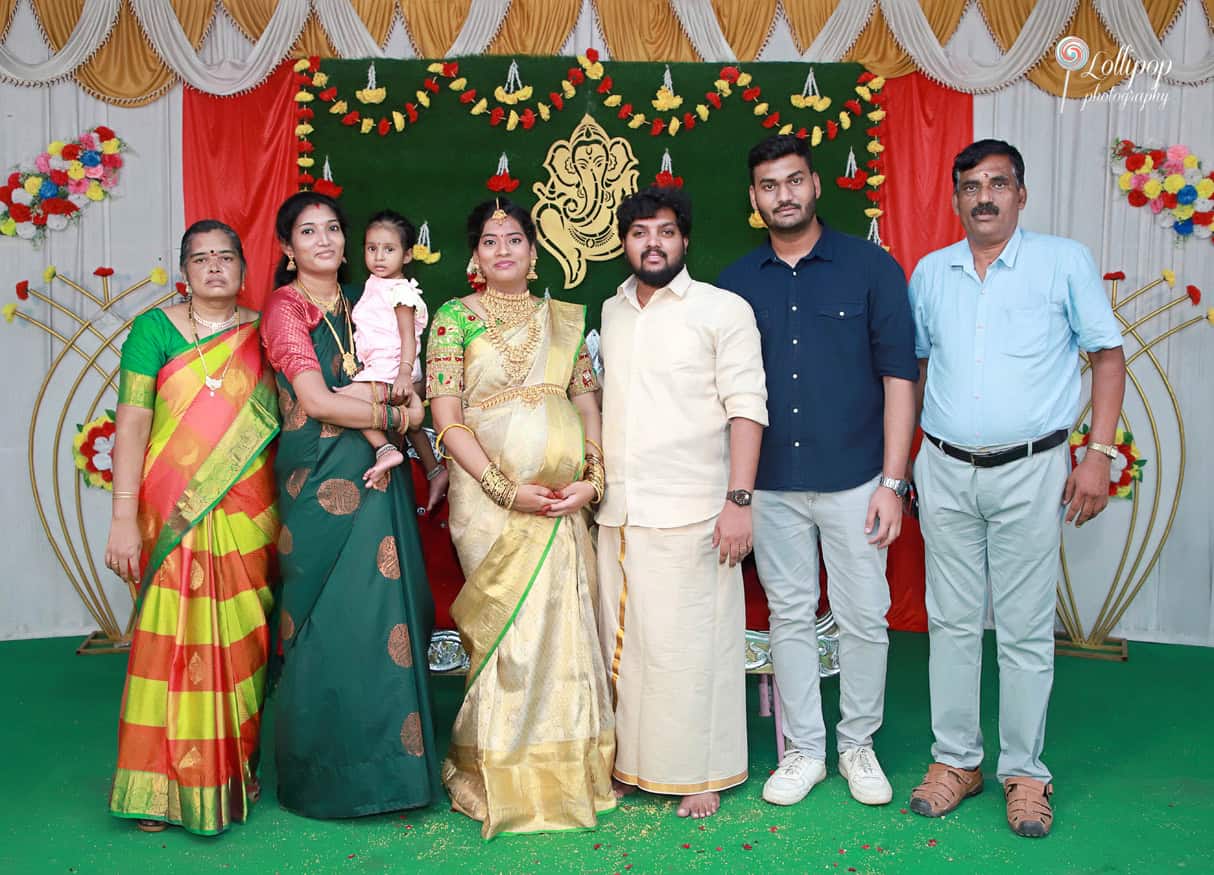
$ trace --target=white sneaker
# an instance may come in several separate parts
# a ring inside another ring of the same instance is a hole
[[[889,803],[892,798],[892,789],[871,747],[858,747],[841,752],[839,756],[839,772],[848,782],[850,793],[856,801],[869,805],[880,805]]]
[[[762,793],[763,799],[770,803],[780,805],[792,805],[802,800],[816,784],[826,778],[826,768],[824,760],[812,758],[800,751],[787,750],[777,769],[766,781]]]

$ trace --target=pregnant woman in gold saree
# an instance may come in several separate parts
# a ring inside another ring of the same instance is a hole
[[[534,277],[535,229],[526,211],[504,200],[482,203],[469,217],[469,243],[485,290],[444,304],[433,319],[427,354],[429,396],[435,423],[451,456],[450,528],[467,582],[451,609],[472,664],[442,776],[456,809],[483,822],[482,836],[594,827],[599,813],[615,807],[610,777],[614,751],[612,704],[598,645],[595,620],[595,562],[584,509],[602,495],[603,475],[596,379],[584,347],[585,307],[529,295],[527,280]]]

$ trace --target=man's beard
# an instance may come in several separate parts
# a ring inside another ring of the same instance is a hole
[[[774,209],[769,215],[760,211],[761,216],[769,229],[774,228],[780,231],[797,232],[804,230],[812,223],[816,213],[816,203],[812,202],[808,204],[795,204],[800,210],[792,216],[780,216]],[[777,205],[777,210],[787,204]]]
[[[653,269],[645,268],[643,260],[646,254],[642,254],[642,264],[633,266],[634,273],[638,280],[651,288],[658,289],[665,287],[682,271],[685,262],[684,257],[679,257],[672,261],[668,261],[667,265],[661,268]]]

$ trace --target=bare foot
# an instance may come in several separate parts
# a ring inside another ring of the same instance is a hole
[[[694,819],[705,818],[714,815],[720,808],[720,798],[718,793],[710,791],[686,796],[681,801],[677,813],[679,817],[690,817]]]
[[[393,468],[402,464],[404,460],[403,454],[394,447],[392,449],[377,456],[375,464],[364,473],[364,483],[369,484]]]
[[[623,783],[613,777],[612,782],[613,793],[617,799],[632,794],[636,790],[635,786]]]

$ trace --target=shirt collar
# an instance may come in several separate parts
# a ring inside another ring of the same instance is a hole
[[[830,228],[824,220],[819,217],[819,222],[821,226],[821,233],[810,252],[799,260],[798,264],[814,258],[818,258],[828,261],[832,261],[834,257],[837,232]],[[760,248],[760,267],[770,263],[783,262],[775,252],[769,235]]]
[[[685,296],[691,285],[692,281],[688,270],[685,265],[683,268],[668,285],[663,288],[671,292],[677,297],[681,299]],[[640,309],[637,299],[637,278],[633,274],[618,287],[618,293],[624,297],[635,307]],[[655,296],[663,290],[659,289],[655,291]]]
[[[1015,268],[1024,233],[1018,224],[993,263],[1002,262],[1005,268]],[[974,269],[973,254],[967,240],[962,240],[956,246],[951,262],[951,266]]]

